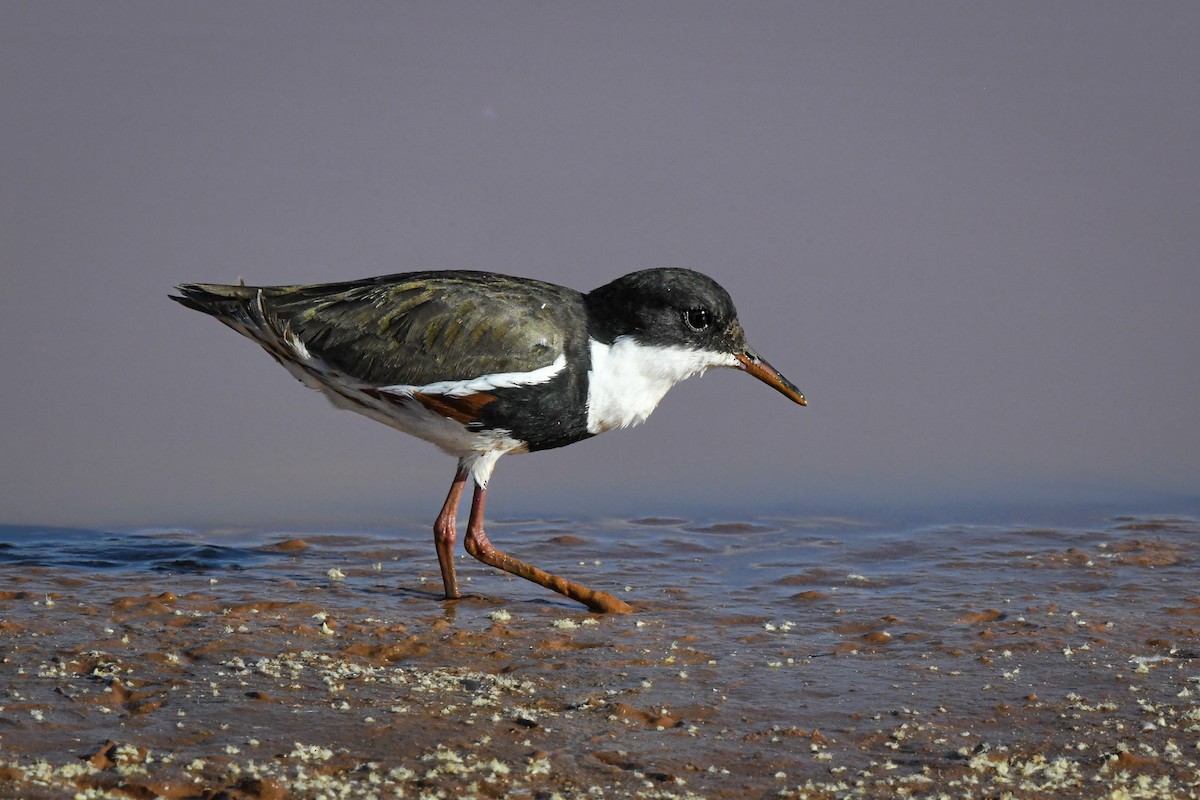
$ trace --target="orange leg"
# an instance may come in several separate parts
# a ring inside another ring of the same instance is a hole
[[[505,554],[495,549],[488,539],[483,529],[483,521],[486,490],[477,485],[474,491],[466,535],[464,542],[467,552],[484,563],[531,581],[581,603],[593,611],[604,613],[632,613],[633,609],[629,605],[607,593],[595,591],[544,571]],[[462,492],[460,483],[457,491]]]
[[[454,564],[454,548],[456,540],[456,520],[457,510],[467,475],[467,469],[460,463],[447,497],[434,525],[434,539],[447,599],[457,599],[461,597],[458,587]]]

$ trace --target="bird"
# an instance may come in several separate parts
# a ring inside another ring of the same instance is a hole
[[[455,476],[432,529],[446,600],[461,599],[454,561],[458,510],[468,477],[474,485],[464,543],[465,551],[485,564],[537,583],[598,612],[631,613],[634,608],[620,599],[556,576],[499,551],[483,530],[488,482],[501,455],[553,449],[645,421],[674,384],[718,366],[743,370],[803,407],[808,402],[798,388],[749,346],[730,295],[711,277],[684,268],[652,268],[629,273],[587,293],[537,280],[475,270],[420,271],[314,285],[258,286],[196,283],[180,284],[170,299],[209,315],[255,342],[303,384],[324,394],[334,404],[430,442],[457,460]]]

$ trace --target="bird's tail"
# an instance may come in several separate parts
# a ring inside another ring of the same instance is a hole
[[[239,322],[243,324],[249,321],[258,291],[257,287],[248,287],[244,285],[200,284],[183,284],[176,287],[180,294],[168,296],[188,308],[208,314],[228,324]]]
[[[269,305],[266,295],[269,289],[254,286],[213,284],[184,284],[177,287],[180,294],[169,297],[189,308],[211,315],[224,324],[258,343],[281,364],[303,381],[311,385],[311,373],[322,367],[295,333],[290,323],[279,318]]]
[[[176,287],[180,295],[168,296],[186,307],[209,315],[257,343],[293,376],[310,388],[323,392],[339,407],[361,411],[366,402],[346,397],[345,391],[362,389],[358,382],[333,368],[317,353],[311,352],[306,344],[296,333],[291,323],[277,314],[271,300],[292,287],[267,287],[215,284],[183,284]],[[368,412],[363,412],[388,424],[393,424],[385,417],[377,417]]]

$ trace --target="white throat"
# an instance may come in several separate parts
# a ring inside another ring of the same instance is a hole
[[[715,366],[735,366],[738,361],[731,355],[682,347],[642,345],[629,336],[620,336],[610,346],[590,339],[591,367],[588,376],[588,409],[587,430],[593,434],[641,423],[652,413],[668,390],[678,382]]]

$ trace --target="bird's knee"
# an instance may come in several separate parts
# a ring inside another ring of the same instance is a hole
[[[489,563],[495,559],[496,552],[494,548],[486,538],[480,538],[473,536],[468,536],[464,542],[464,546],[468,554],[481,561]]]
[[[453,545],[457,537],[455,524],[453,520],[445,521],[440,519],[433,525],[433,531],[435,542]]]

